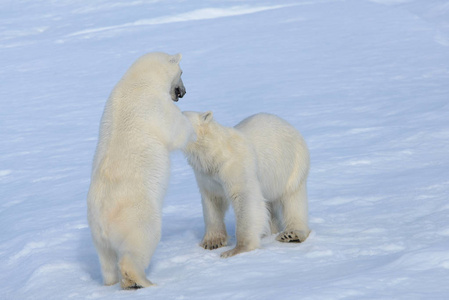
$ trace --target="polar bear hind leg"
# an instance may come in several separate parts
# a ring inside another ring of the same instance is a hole
[[[145,273],[145,269],[140,265],[133,260],[134,256],[130,254],[126,254],[121,257],[119,264],[121,274],[122,278],[121,283],[121,287],[124,289],[137,289],[147,287],[154,285],[152,282],[147,279]]]
[[[99,257],[101,268],[103,279],[105,285],[113,285],[119,282],[117,260],[117,256],[115,251],[109,247],[102,245],[96,245],[96,247]]]
[[[285,242],[304,242],[307,238],[310,232],[308,225],[308,215],[307,194],[306,183],[303,181],[295,192],[285,195],[281,200],[283,219],[285,227],[284,231],[279,234],[276,238],[278,241]]]
[[[134,213],[136,220],[128,220],[120,225],[123,230],[119,233],[123,239],[120,238],[116,240],[119,251],[118,264],[121,276],[121,287],[124,289],[135,289],[148,287],[154,284],[146,278],[145,270],[149,264],[160,238],[160,221],[158,217],[151,218],[142,223],[139,219],[142,220],[144,214]]]
[[[272,202],[268,202],[267,205],[270,215],[270,230],[271,234],[275,234],[281,232],[280,228],[282,228],[282,224],[281,207],[280,201],[274,201]]]

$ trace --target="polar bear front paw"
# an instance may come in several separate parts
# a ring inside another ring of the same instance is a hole
[[[308,232],[301,230],[293,230],[291,231],[285,231],[280,233],[276,238],[277,241],[284,242],[294,242],[299,243],[303,242],[307,239],[308,235]]]
[[[227,236],[225,235],[220,235],[218,236],[214,236],[210,238],[204,238],[200,245],[202,247],[205,249],[213,250],[227,245]]]

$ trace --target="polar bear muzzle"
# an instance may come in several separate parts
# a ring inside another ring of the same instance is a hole
[[[171,94],[172,100],[176,102],[186,94],[186,90],[183,83],[181,77],[178,82],[173,88],[171,92]]]

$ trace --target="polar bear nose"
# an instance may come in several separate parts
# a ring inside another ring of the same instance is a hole
[[[177,87],[175,90],[176,95],[180,98],[182,98],[186,93],[186,89],[181,87]]]

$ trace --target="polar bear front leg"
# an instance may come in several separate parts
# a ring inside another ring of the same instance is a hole
[[[206,231],[200,246],[206,249],[213,250],[227,245],[227,234],[225,225],[224,220],[225,213],[229,205],[229,204],[223,197],[206,192],[202,192],[202,200],[203,212],[206,229]]]
[[[268,216],[263,197],[258,186],[244,190],[239,192],[235,192],[230,195],[236,218],[236,235],[237,243],[234,249],[229,250],[221,254],[221,257],[226,258],[245,252],[251,251],[258,248],[260,245],[260,239],[263,233],[264,227],[268,222],[267,218]]]

